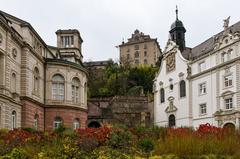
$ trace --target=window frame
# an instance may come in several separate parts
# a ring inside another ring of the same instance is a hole
[[[233,97],[229,97],[224,99],[225,110],[232,110],[233,108]]]
[[[232,74],[228,74],[223,77],[224,78],[223,82],[224,84],[224,88],[228,88],[233,86],[233,75]],[[231,78],[228,78],[229,77]],[[226,79],[227,79],[227,80],[226,81]]]
[[[202,71],[206,70],[206,62],[204,61],[202,61],[198,63],[198,66],[199,72],[204,72]],[[203,63],[204,65],[203,66],[205,67],[202,67],[202,65]]]
[[[165,103],[165,92],[164,88],[161,88],[160,91],[160,103]]]
[[[65,99],[65,81],[64,76],[63,76],[60,74],[56,74],[52,76],[52,99],[55,100],[64,101]],[[55,82],[53,79],[55,76],[60,76],[62,79],[62,81],[59,80],[59,81],[56,80]],[[56,92],[54,90],[55,88]]]
[[[203,103],[199,104],[199,115],[202,115],[200,116],[205,115],[207,114],[207,104],[206,103]],[[202,107],[203,105],[204,107],[205,108]],[[205,110],[205,112],[202,111]]]
[[[186,81],[185,80],[181,80],[179,83],[179,97],[182,98],[186,97]],[[184,92],[182,92],[182,89],[181,91],[182,87],[181,87],[183,83],[181,82],[184,82]],[[183,93],[185,94],[182,94]]]
[[[208,94],[207,93],[207,86],[206,82],[203,82],[198,85],[199,89],[198,87],[200,97],[202,95]],[[203,86],[205,87],[202,87]],[[205,88],[205,89],[204,90],[204,88]]]

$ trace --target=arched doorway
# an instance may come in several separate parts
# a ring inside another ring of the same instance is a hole
[[[96,121],[93,121],[89,123],[88,126],[90,128],[97,128],[101,127],[101,124],[100,123]]]
[[[225,128],[229,130],[235,130],[235,125],[232,123],[228,123],[224,124],[223,128]]]
[[[175,117],[172,113],[169,117],[169,127],[174,127],[176,124]]]

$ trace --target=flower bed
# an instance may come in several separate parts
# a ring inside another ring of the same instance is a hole
[[[161,128],[157,127],[147,128],[142,127],[130,128],[111,128],[107,127],[80,129],[74,131],[70,129],[61,129],[61,131],[49,132],[45,132],[31,131],[28,129],[0,130],[0,154],[0,158],[23,159],[32,159],[68,158],[83,159],[87,158],[92,159],[119,159],[140,158],[161,159],[206,159],[210,158],[213,159],[223,158],[240,159],[240,135],[239,131],[228,131],[230,130],[215,127],[205,123],[195,130],[188,128]]]

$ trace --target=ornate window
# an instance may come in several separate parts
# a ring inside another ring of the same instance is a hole
[[[144,56],[147,57],[147,51],[144,51]]]
[[[206,83],[203,83],[199,84],[199,95],[200,95],[206,94]]]
[[[80,128],[80,123],[78,118],[75,118],[73,122],[73,129],[77,129]]]
[[[175,118],[175,117],[172,113],[169,117],[169,121],[168,125],[169,123],[169,127],[174,127],[176,125]]]
[[[74,37],[72,36],[61,36],[61,39],[62,47],[70,47],[74,46]]]
[[[37,93],[38,95],[39,91],[40,81],[40,76],[39,71],[37,67],[35,67],[34,70],[34,91],[33,89],[34,93]]]
[[[64,92],[65,90],[64,86],[65,88],[64,80],[63,76],[59,74],[57,74],[53,76],[52,81],[52,99],[57,100],[64,100]]]
[[[181,80],[180,83],[180,97],[185,97],[186,95],[186,85],[184,80]]]
[[[165,93],[164,88],[161,88],[160,91],[160,102],[163,103],[165,102]]]
[[[12,73],[11,80],[11,91],[14,93],[16,93],[16,74],[14,73]]]
[[[57,129],[58,128],[63,124],[62,119],[61,117],[55,117],[53,125],[54,129]]]
[[[17,50],[18,49],[14,48],[12,50],[12,55],[15,60],[17,56]]]
[[[199,105],[200,111],[200,115],[203,115],[207,113],[207,110],[206,103],[202,104]]]
[[[16,111],[12,111],[12,129],[16,128],[16,120],[17,116]]]
[[[232,97],[230,98],[226,98],[225,101],[225,106],[226,110],[229,110],[233,108],[233,98]]]
[[[80,80],[76,77],[74,77],[72,81],[72,101],[75,103],[80,103]]]
[[[38,114],[35,114],[34,119],[34,127],[37,131],[38,128],[38,124],[39,116]]]

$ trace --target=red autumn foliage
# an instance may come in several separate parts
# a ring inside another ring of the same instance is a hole
[[[80,135],[80,139],[87,138],[93,138],[97,140],[100,144],[105,142],[108,138],[109,140],[109,134],[110,136],[111,129],[107,127],[102,127],[98,128],[91,128],[81,129],[77,129],[76,132]]]
[[[31,139],[35,141],[39,141],[43,139],[43,137],[42,133],[38,132],[39,133],[34,133],[30,132],[20,129],[13,129],[15,130],[11,130],[5,135],[4,139],[4,143],[9,145],[13,145],[17,146],[18,145],[22,145],[24,144]]]

